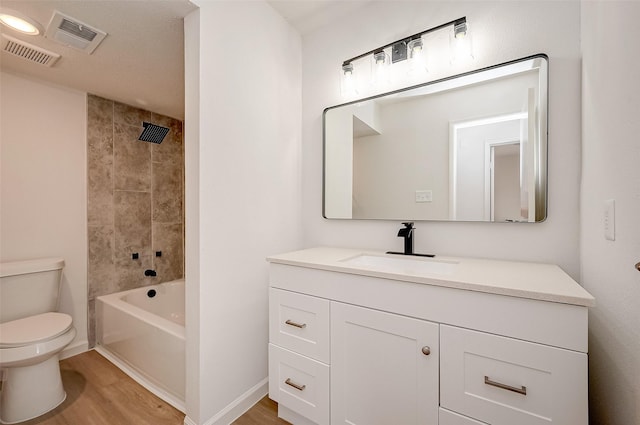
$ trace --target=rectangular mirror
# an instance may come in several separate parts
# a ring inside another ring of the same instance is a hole
[[[369,98],[324,109],[324,146],[323,216],[330,219],[362,219],[515,222],[539,222],[547,218],[547,127],[548,57],[541,54]]]

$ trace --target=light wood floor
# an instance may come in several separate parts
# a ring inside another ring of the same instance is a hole
[[[35,419],[20,424],[23,425],[183,425],[184,414],[150,393],[95,351],[94,350],[60,361],[63,384],[67,393],[67,398],[62,404],[52,411]],[[232,425],[270,425],[289,424],[277,417],[277,404],[265,397],[236,421]]]

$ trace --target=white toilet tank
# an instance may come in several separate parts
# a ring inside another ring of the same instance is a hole
[[[48,312],[57,311],[60,285],[64,263],[63,258],[44,258],[38,259],[0,263],[0,323]]]

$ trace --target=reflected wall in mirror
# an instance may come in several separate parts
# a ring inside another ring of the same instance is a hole
[[[324,112],[324,173],[323,214],[325,218],[347,219],[434,220],[508,222],[540,222],[547,217],[547,123],[548,57],[544,55],[537,55],[367,99],[327,108]]]

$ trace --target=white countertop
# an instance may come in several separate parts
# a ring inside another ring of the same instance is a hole
[[[557,265],[549,264],[438,256],[434,258],[396,255],[367,250],[325,247],[317,247],[268,257],[267,260],[272,263],[304,267],[353,274],[431,285],[509,296],[590,307],[595,306],[595,299]],[[373,266],[350,264],[345,261],[363,254],[367,255],[432,262],[457,263],[450,274],[422,272],[418,273],[394,272]]]

